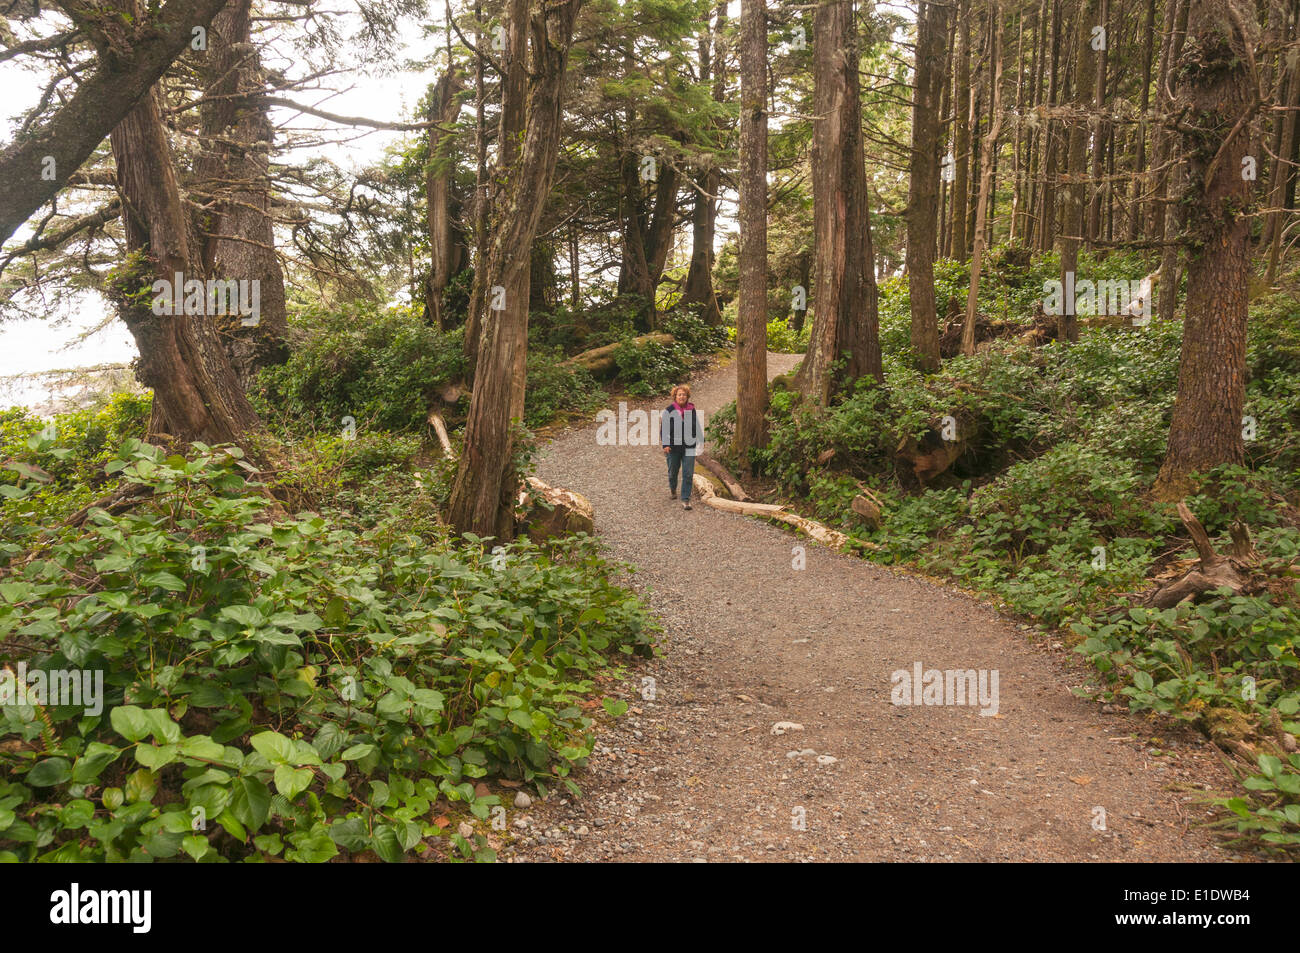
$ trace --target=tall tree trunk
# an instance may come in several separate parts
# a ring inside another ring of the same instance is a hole
[[[768,397],[766,366],[767,264],[767,37],[765,0],[741,0],[740,80],[741,84],[739,127],[740,172],[739,181],[739,296],[737,330],[737,420],[734,441],[741,468],[750,469],[750,451],[766,445]]]
[[[911,311],[911,344],[917,368],[931,373],[940,367],[940,347],[934,285],[934,264],[938,221],[936,215],[940,157],[940,121],[939,100],[943,83],[944,44],[948,29],[949,6],[945,3],[923,2],[918,15],[915,63],[911,166],[909,184],[906,263]]]
[[[429,128],[429,156],[426,167],[426,222],[430,245],[430,270],[425,290],[425,320],[444,332],[449,326],[443,303],[443,295],[453,275],[460,270],[463,260],[463,248],[456,233],[456,222],[452,206],[452,183],[455,164],[455,137],[450,128],[459,112],[463,76],[453,64],[439,79],[430,94],[428,108],[428,120],[438,124]]]
[[[682,307],[698,306],[701,317],[708,324],[721,325],[723,321],[712,281],[718,192],[721,184],[721,174],[716,162],[711,162],[707,170],[696,179],[692,217],[692,254],[681,302]],[[717,5],[715,26],[710,37],[708,30],[699,38],[700,82],[713,81],[712,93],[714,102],[725,102],[725,53],[722,36],[727,19],[727,6],[725,2]]]
[[[240,441],[248,432],[260,429],[260,422],[235,377],[210,318],[205,314],[155,314],[153,306],[162,295],[152,290],[142,299],[136,295],[155,281],[165,281],[175,295],[183,299],[185,288],[174,288],[177,273],[187,282],[204,280],[201,264],[190,243],[190,224],[185,213],[170,146],[155,93],[151,92],[130,110],[110,135],[128,252],[143,255],[140,268],[128,268],[113,292],[117,309],[132,334],[140,355],[136,374],[141,383],[154,391],[150,436],[216,444]],[[125,13],[138,16],[135,0],[126,0]]]
[[[199,225],[204,241],[200,252],[205,275],[218,280],[257,281],[259,290],[259,315],[256,325],[245,325],[238,315],[212,316],[238,382],[246,388],[259,368],[284,361],[288,355],[288,332],[283,272],[275,248],[270,196],[269,155],[274,134],[265,103],[258,94],[266,87],[260,59],[251,41],[251,0],[231,0],[213,20],[207,56],[202,60],[206,96],[200,107],[201,152],[193,171],[205,210]]]
[[[952,192],[950,257],[963,262],[967,259],[968,191],[971,145],[970,123],[972,106],[970,64],[970,19],[969,0],[959,0],[958,19],[959,40],[954,70],[954,148],[955,170]]]
[[[1270,287],[1276,278],[1279,266],[1283,235],[1285,231],[1288,183],[1296,173],[1289,163],[1296,149],[1298,124],[1300,126],[1300,52],[1293,52],[1285,71],[1285,104],[1288,108],[1283,118],[1277,121],[1281,132],[1268,201],[1270,226],[1265,233],[1269,250],[1264,283]],[[1300,24],[1293,15],[1293,41],[1300,38]]]
[[[1034,235],[1040,216],[1038,178],[1042,176],[1039,129],[1043,124],[1040,109],[1043,102],[1042,82],[1047,51],[1047,21],[1048,9],[1047,0],[1040,0],[1036,28],[1035,52],[1031,86],[1032,94],[1032,113],[1038,121],[1030,127],[1026,139],[1027,157],[1025,163],[1026,181],[1026,216],[1022,231],[1024,245],[1031,248],[1036,247]]]
[[[1063,218],[1063,233],[1061,243],[1061,280],[1063,287],[1073,288],[1073,275],[1077,270],[1078,253],[1085,231],[1085,205],[1087,197],[1087,147],[1089,139],[1089,115],[1092,111],[1097,51],[1093,49],[1092,27],[1095,23],[1099,0],[1081,0],[1076,32],[1079,39],[1075,69],[1074,115],[1069,130],[1067,156],[1067,173],[1070,181],[1066,188]],[[1078,328],[1073,302],[1067,300],[1058,321],[1059,339],[1073,342],[1078,340]]]
[[[531,249],[529,304],[529,311],[550,313],[558,302],[557,288],[558,282],[555,266],[555,247],[549,239],[534,239]]]
[[[1159,499],[1177,499],[1190,490],[1190,474],[1225,463],[1240,463],[1244,458],[1242,427],[1246,366],[1247,284],[1250,270],[1248,245],[1254,184],[1241,176],[1242,160],[1250,148],[1250,129],[1237,121],[1248,118],[1254,104],[1257,79],[1249,68],[1258,32],[1253,5],[1245,0],[1192,0],[1189,23],[1193,31],[1180,59],[1178,100],[1183,118],[1180,135],[1187,182],[1185,238],[1188,251],[1188,286],[1177,395],[1173,408],[1168,447],[1154,490]]]
[[[463,345],[468,376],[472,382],[477,365],[477,359],[483,331],[481,320],[484,303],[482,299],[483,284],[479,274],[487,268],[489,215],[490,205],[487,166],[487,136],[485,112],[486,96],[484,56],[482,52],[484,39],[482,30],[483,16],[481,0],[475,0],[474,10],[475,24],[475,95],[476,129],[475,133],[476,167],[474,212],[475,274],[467,315]]]
[[[1147,176],[1147,135],[1149,117],[1152,62],[1154,51],[1156,0],[1146,0],[1141,68],[1140,109],[1137,130],[1137,150],[1128,221],[1128,240],[1136,241],[1142,229],[1143,215],[1143,191]]]
[[[571,285],[571,293],[570,306],[572,311],[576,313],[581,310],[581,289],[578,230],[576,225],[571,225],[568,244],[569,258],[569,277]]]
[[[641,178],[642,157],[627,149],[624,154],[622,166],[623,234],[620,291],[641,302],[639,323],[644,329],[653,330],[658,325],[657,290],[666,263],[676,211],[678,172],[674,166],[656,161],[655,169],[653,209],[647,210]]]
[[[809,345],[794,386],[820,405],[827,405],[833,390],[832,367],[847,351],[847,365],[840,380],[847,383],[868,375],[884,382],[878,331],[877,300],[869,219],[870,197],[865,174],[859,83],[859,56],[851,0],[822,0],[814,16],[814,119],[811,151],[816,269],[813,322]]]
[[[1172,149],[1173,134],[1166,126],[1173,108],[1173,79],[1174,65],[1178,60],[1185,35],[1190,0],[1167,0],[1170,10],[1166,17],[1167,29],[1163,36],[1160,62],[1156,83],[1156,100],[1159,123],[1155,131],[1153,145],[1153,163],[1154,178],[1148,215],[1147,232],[1153,240],[1162,241],[1165,235],[1166,199],[1170,192],[1168,163]]]
[[[1047,252],[1054,246],[1056,235],[1057,171],[1057,162],[1059,151],[1059,122],[1051,117],[1051,113],[1058,104],[1060,96],[1062,64],[1060,55],[1062,35],[1062,9],[1066,0],[1053,0],[1052,6],[1050,68],[1047,102],[1047,117],[1043,124],[1042,171],[1039,216],[1035,231],[1036,240],[1035,245],[1040,252]]]
[[[1109,192],[1109,184],[1102,181],[1105,173],[1106,146],[1110,128],[1104,117],[1106,100],[1109,50],[1114,40],[1109,13],[1110,0],[1101,0],[1097,25],[1102,26],[1106,42],[1100,50],[1095,51],[1095,82],[1093,104],[1098,113],[1094,126],[1092,140],[1092,176],[1091,199],[1088,206],[1087,227],[1084,239],[1090,248],[1102,235],[1103,223],[1102,216],[1104,195]]]
[[[481,319],[484,329],[465,433],[465,443],[449,501],[448,520],[457,530],[508,542],[515,534],[514,506],[518,485],[515,457],[515,422],[523,419],[527,344],[530,252],[552,183],[560,142],[563,86],[574,23],[581,0],[530,0],[526,35],[531,38],[531,64],[524,87],[503,86],[503,111],[523,115],[521,148],[511,151],[512,165],[503,169],[502,192],[494,206],[488,258],[485,266],[482,299],[489,310]],[[522,60],[523,44],[513,47]]]
[[[978,303],[979,284],[985,248],[985,223],[993,182],[993,169],[1002,119],[1001,107],[1002,54],[1000,40],[998,0],[990,0],[990,55],[994,70],[991,86],[991,123],[982,147],[980,177],[967,303],[962,338],[962,352],[969,357],[975,350],[975,325]]]
[[[954,81],[950,80],[955,61],[955,42],[957,34],[957,17],[951,17],[945,46],[944,63],[942,71],[943,80],[940,105],[941,152],[947,149],[947,154],[954,157],[953,162],[948,162],[946,154],[940,166],[949,170],[940,176],[940,205],[937,224],[939,257],[947,258],[951,255],[949,222],[951,214],[951,182],[955,166],[955,118],[952,105]]]
[[[1016,70],[1016,98],[1014,112],[1016,123],[1012,138],[1012,204],[1009,219],[1010,225],[1007,244],[1014,246],[1020,233],[1019,225],[1023,200],[1022,193],[1021,139],[1023,126],[1025,73],[1024,64],[1024,10],[1017,13],[1017,48],[1015,60]]]

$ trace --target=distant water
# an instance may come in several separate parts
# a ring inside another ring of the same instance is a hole
[[[20,405],[38,408],[78,390],[79,386],[62,375],[44,377],[39,372],[128,363],[137,356],[135,344],[125,325],[116,320],[82,340],[77,339],[104,318],[101,302],[89,295],[84,309],[56,321],[29,319],[0,324],[0,409]]]

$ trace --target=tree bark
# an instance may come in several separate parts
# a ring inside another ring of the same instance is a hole
[[[1253,6],[1244,0],[1192,0],[1189,22],[1192,30],[1179,62],[1182,157],[1186,167],[1187,215],[1183,236],[1188,250],[1188,286],[1177,394],[1173,408],[1168,447],[1154,490],[1159,499],[1183,497],[1190,487],[1190,475],[1224,463],[1240,463],[1244,457],[1242,429],[1246,365],[1247,284],[1250,271],[1248,250],[1253,184],[1241,175],[1242,159],[1249,149],[1250,134],[1244,123],[1253,107],[1257,80],[1251,68],[1258,30]]]
[[[1092,183],[1087,215],[1087,227],[1083,237],[1089,249],[1102,236],[1103,222],[1103,198],[1111,186],[1103,181],[1109,125],[1105,120],[1104,113],[1106,102],[1109,51],[1115,38],[1112,32],[1109,12],[1110,0],[1101,0],[1097,24],[1105,30],[1106,43],[1101,50],[1095,51],[1095,71],[1093,104],[1097,114],[1093,124],[1092,145]]]
[[[155,93],[150,92],[124,117],[110,135],[128,252],[141,256],[138,267],[128,266],[115,282],[113,296],[119,312],[135,340],[140,355],[136,371],[139,382],[153,390],[153,413],[149,428],[151,438],[216,443],[238,442],[249,432],[261,425],[234,375],[212,323],[205,314],[155,314],[152,305],[158,296],[149,286],[157,279],[173,285],[178,273],[187,281],[204,279],[199,258],[190,245],[189,229],[169,143]],[[134,0],[125,0],[125,13],[139,14]]]
[[[1050,68],[1048,87],[1046,117],[1043,124],[1041,195],[1039,203],[1039,215],[1035,230],[1035,245],[1040,252],[1047,252],[1054,246],[1056,234],[1057,172],[1057,161],[1059,149],[1059,122],[1050,116],[1059,102],[1061,85],[1060,76],[1062,65],[1060,56],[1062,27],[1062,8],[1066,0],[1052,0]]]
[[[582,0],[530,0],[527,35],[531,38],[531,65],[523,89],[506,84],[502,112],[517,112],[524,117],[522,144],[502,178],[503,192],[494,209],[488,258],[483,269],[483,334],[466,428],[464,447],[450,496],[448,518],[455,529],[504,542],[514,538],[516,531],[514,512],[519,481],[515,461],[516,423],[523,418],[527,341],[530,252],[552,183],[560,142],[563,87],[574,22]],[[512,102],[511,97],[525,95],[525,103]],[[489,310],[497,302],[504,307]]]
[[[712,281],[718,192],[721,184],[721,174],[716,162],[711,162],[706,171],[696,179],[692,217],[692,254],[681,301],[683,307],[697,306],[702,319],[708,324],[719,326],[723,321]],[[718,4],[714,29],[711,37],[707,32],[699,38],[700,82],[713,81],[712,95],[715,102],[725,102],[725,53],[722,43],[722,35],[727,19],[726,2]]]
[[[1288,184],[1295,173],[1289,162],[1296,149],[1298,127],[1300,123],[1300,53],[1295,53],[1285,72],[1285,105],[1289,108],[1283,119],[1278,121],[1281,131],[1268,202],[1270,227],[1265,232],[1269,250],[1264,282],[1266,286],[1272,286],[1278,272],[1283,235],[1285,230]],[[1300,39],[1300,23],[1293,26],[1293,35]]]
[[[1002,119],[1001,110],[1001,89],[1002,67],[999,21],[999,11],[997,0],[990,0],[991,47],[989,52],[994,68],[991,97],[992,119],[982,148],[981,169],[967,303],[962,338],[962,353],[969,356],[975,352],[975,330],[979,285],[985,247],[985,223],[994,177],[993,169]]]
[[[882,383],[884,378],[878,335],[877,299],[869,218],[870,198],[865,175],[859,84],[859,57],[851,0],[827,0],[818,5],[814,19],[814,117],[811,149],[816,267],[813,321],[809,344],[794,387],[824,407],[833,392],[833,366],[847,354],[847,364],[840,379],[848,383],[868,374]]]
[[[260,59],[251,37],[251,0],[231,0],[213,20],[204,64],[205,100],[200,107],[201,154],[194,169],[205,208],[201,224],[204,242],[201,252],[204,272],[213,279],[258,281],[260,317],[256,325],[246,327],[238,316],[213,317],[237,380],[246,389],[259,368],[282,362],[288,357],[288,330],[283,272],[275,247],[270,192],[270,151],[275,134],[260,92],[266,87]]]
[[[963,262],[967,260],[968,186],[971,147],[970,112],[972,106],[970,66],[970,17],[969,0],[960,0],[958,19],[959,40],[954,69],[954,149],[955,169],[952,192],[949,252],[951,258]]]
[[[751,469],[750,451],[766,445],[768,396],[766,368],[767,256],[767,37],[765,0],[741,0],[741,38],[740,61],[741,95],[739,123],[740,172],[739,225],[739,293],[737,339],[737,421],[734,438],[735,450],[743,470]]]
[[[426,223],[430,245],[430,269],[425,291],[425,320],[442,331],[448,330],[449,325],[443,302],[443,296],[452,278],[463,266],[464,250],[453,212],[452,182],[455,165],[455,137],[447,127],[454,123],[460,107],[460,93],[463,83],[463,75],[453,66],[441,76],[431,91],[428,106],[428,120],[439,124],[429,128],[429,154],[425,171]]]
[[[1072,275],[1077,271],[1078,252],[1084,235],[1087,192],[1087,149],[1089,137],[1089,114],[1092,110],[1095,79],[1097,51],[1092,48],[1092,26],[1095,22],[1099,0],[1081,0],[1076,31],[1079,39],[1075,69],[1074,114],[1070,122],[1067,153],[1068,184],[1065,191],[1063,234],[1061,240],[1061,282],[1064,287],[1073,287]],[[1072,302],[1067,301],[1058,322],[1058,336],[1060,340],[1074,342],[1078,340],[1078,325]]]
[[[906,263],[911,311],[911,345],[917,368],[931,373],[940,367],[939,332],[934,287],[934,264],[936,249],[940,153],[940,121],[939,102],[943,81],[944,43],[947,35],[949,6],[945,3],[922,2],[918,16],[915,67],[911,166],[909,184]]]
[[[1136,156],[1128,222],[1128,240],[1135,241],[1141,232],[1143,220],[1143,190],[1147,177],[1147,133],[1149,121],[1151,76],[1154,51],[1156,0],[1146,0],[1141,67],[1140,109],[1136,134]]]

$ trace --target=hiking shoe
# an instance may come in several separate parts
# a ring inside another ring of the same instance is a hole
[[[684,510],[689,511],[693,509],[689,501],[684,502]]]
[[[670,499],[676,500],[678,495],[676,488],[670,488]]]

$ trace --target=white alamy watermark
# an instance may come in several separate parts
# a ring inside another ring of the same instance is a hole
[[[117,890],[83,890],[74,881],[68,890],[57,890],[51,893],[50,923],[62,925],[93,924],[130,924],[134,933],[148,933],[151,928],[151,891],[147,889]]]
[[[999,670],[950,670],[926,669],[921,661],[916,661],[911,670],[899,669],[891,674],[891,702],[895,705],[935,705],[979,707],[981,716],[997,715],[999,707]]]
[[[177,272],[173,280],[161,279],[155,281],[151,287],[154,297],[151,308],[153,313],[158,316],[203,315],[242,315],[242,326],[253,327],[260,323],[260,279],[209,279],[205,282],[197,279],[185,279],[183,274]]]
[[[1144,326],[1150,322],[1152,293],[1155,277],[1150,275],[1140,280],[1127,279],[1077,280],[1074,272],[1065,272],[1064,281],[1052,279],[1043,281],[1043,311],[1049,315],[1103,315],[1132,317],[1134,326]]]
[[[626,402],[619,402],[618,410],[604,409],[597,413],[596,443],[600,446],[659,446],[684,445],[686,454],[694,457],[703,452],[703,441],[697,423],[698,417],[694,413],[684,419],[681,415],[664,411],[629,410]]]
[[[56,707],[64,706],[81,707],[86,716],[97,716],[103,712],[103,671],[83,669],[28,670],[26,662],[20,660],[14,669],[7,667],[0,668],[0,705]]]

